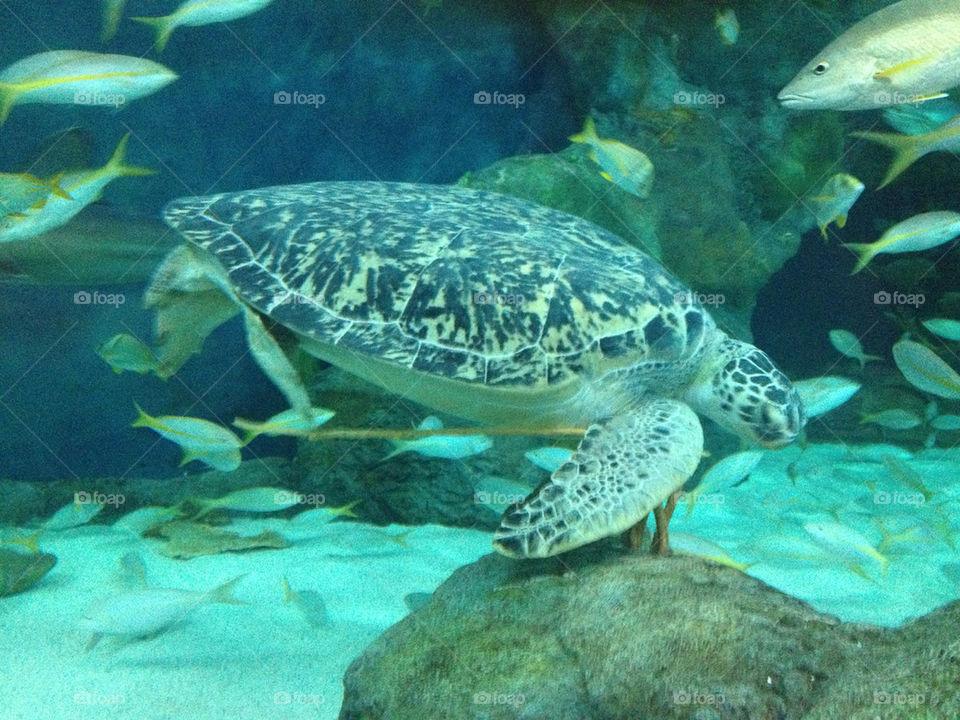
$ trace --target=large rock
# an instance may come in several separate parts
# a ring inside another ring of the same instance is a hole
[[[862,720],[884,717],[959,718],[960,642],[957,638],[960,602],[895,631],[842,623],[735,570],[692,558],[622,555],[609,543],[545,561],[516,562],[493,554],[457,571],[435,592],[430,602],[387,631],[351,664],[345,676],[341,720],[368,720],[392,718],[605,720],[691,718]]]

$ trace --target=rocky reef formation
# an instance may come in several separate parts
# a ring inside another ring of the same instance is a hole
[[[554,559],[518,563],[492,554],[457,571],[436,591],[430,601],[382,635],[347,669],[341,720],[441,716],[450,720],[552,718],[595,720],[708,718],[846,720],[960,716],[960,642],[956,634],[960,602],[896,630],[842,623],[735,570],[692,558],[621,555],[609,542]]]

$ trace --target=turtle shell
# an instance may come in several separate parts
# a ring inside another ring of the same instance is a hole
[[[715,325],[685,287],[653,259],[607,231],[581,218],[508,196],[453,186],[370,182],[321,182],[175,200],[164,209],[165,220],[188,240],[212,254],[225,268],[238,295],[253,307],[311,342],[314,353],[354,371],[369,360],[419,376],[532,394],[572,386],[617,369],[647,365],[662,371],[674,363],[688,366]]]

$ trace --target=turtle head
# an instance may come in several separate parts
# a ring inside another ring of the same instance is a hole
[[[781,447],[793,441],[801,431],[806,421],[802,402],[790,381],[764,352],[749,344],[724,336],[707,348],[701,369],[683,398],[698,412],[710,418],[729,431],[767,447]]]

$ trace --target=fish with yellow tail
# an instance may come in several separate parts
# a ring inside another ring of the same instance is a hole
[[[178,75],[168,68],[150,60],[131,56],[95,53],[76,50],[56,50],[33,55],[16,62],[0,71],[0,125],[4,122],[14,106],[37,103],[51,104],[102,105],[113,107],[150,95],[177,79]]]
[[[863,244],[844,244],[843,247],[854,252],[859,257],[851,274],[859,273],[877,255],[883,253],[898,253],[922,251],[942,245],[960,236],[960,213],[949,211],[935,211],[916,215],[892,226],[875,243]]]
[[[96,351],[99,356],[113,368],[114,372],[118,374],[128,370],[141,374],[152,372],[157,372],[160,368],[158,359],[152,350],[144,343],[132,335],[120,333],[103,342],[98,346]]]
[[[135,404],[138,415],[137,419],[132,423],[132,427],[148,427],[163,437],[181,446],[185,450],[181,465],[196,459],[217,470],[231,471],[239,467],[241,459],[240,450],[242,443],[240,439],[228,429],[215,423],[197,418],[177,416],[166,416],[152,417]]]
[[[157,32],[156,46],[159,53],[164,49],[172,33],[179,26],[200,26],[237,19],[253,14],[271,4],[274,0],[186,0],[171,14],[159,17],[133,17],[132,20],[152,26]]]
[[[298,504],[302,496],[295,492],[280,488],[270,487],[255,487],[231,492],[219,498],[189,498],[189,504],[197,508],[197,513],[190,518],[195,520],[217,510],[230,510],[254,513],[269,513],[278,512]]]
[[[275,415],[263,422],[247,420],[239,417],[235,419],[233,425],[245,431],[243,440],[244,446],[260,435],[275,436],[294,436],[303,434],[321,426],[334,416],[334,411],[319,407],[311,407],[309,419],[304,417],[295,409],[289,409]]]
[[[862,370],[868,361],[878,361],[883,359],[879,356],[866,354],[863,349],[860,339],[850,331],[842,329],[834,329],[829,331],[829,339],[834,348],[844,356],[857,360]]]
[[[908,430],[920,426],[924,421],[917,414],[901,408],[891,408],[875,412],[860,412],[860,424],[875,424],[885,429],[898,430]]]
[[[837,173],[828,179],[820,189],[813,195],[806,198],[803,203],[810,211],[814,217],[824,240],[827,240],[827,227],[834,222],[838,228],[844,228],[849,211],[865,189],[864,184],[857,178],[846,173]]]
[[[710,541],[695,535],[679,532],[670,532],[671,551],[683,555],[688,555],[702,558],[718,564],[733,568],[741,572],[746,572],[754,563],[746,563],[735,560],[724,548]]]
[[[587,144],[591,148],[590,157],[601,167],[601,176],[626,191],[640,198],[646,198],[649,194],[653,179],[653,165],[644,153],[617,140],[598,137],[593,119],[587,116],[583,131],[570,137],[571,142]]]
[[[883,543],[877,546],[868,538],[857,530],[839,522],[830,520],[816,520],[803,523],[803,528],[813,538],[815,542],[847,562],[854,564],[850,568],[859,567],[855,564],[869,557],[880,565],[885,578],[891,560],[883,552]]]
[[[915,387],[925,392],[952,400],[960,399],[960,375],[930,349],[911,340],[905,339],[897,342],[891,350],[895,363],[907,381]]]
[[[91,650],[102,637],[110,635],[128,639],[144,638],[171,627],[200,606],[217,604],[242,605],[247,604],[233,596],[233,589],[245,575],[240,575],[206,592],[169,588],[143,588],[112,594],[95,603],[84,612],[78,623],[78,629],[92,634],[85,650]]]
[[[105,187],[116,178],[149,175],[156,171],[146,168],[127,165],[125,156],[129,136],[128,132],[119,142],[107,164],[100,168],[70,172],[63,175],[59,185],[69,197],[53,195],[40,207],[31,207],[20,217],[10,217],[0,218],[0,243],[24,240],[64,225],[84,208],[99,199]]]
[[[894,158],[878,189],[888,185],[915,162],[925,155],[935,152],[949,152],[955,154],[960,151],[960,114],[931,131],[916,135],[904,135],[893,133],[862,131],[854,132],[850,135],[883,145],[894,152]]]
[[[830,43],[808,63],[779,93],[778,98],[785,108],[812,110],[865,110],[942,97],[944,91],[960,85],[960,0],[902,0],[875,12],[854,25]]]

